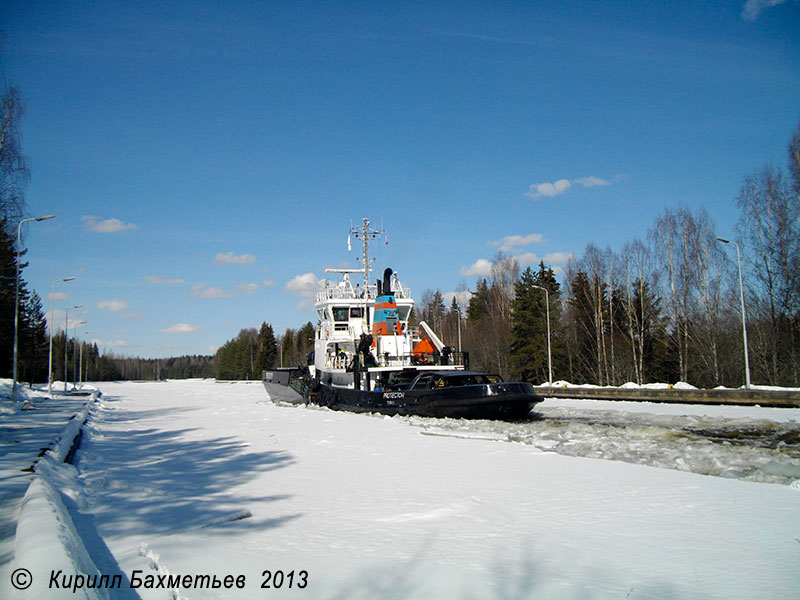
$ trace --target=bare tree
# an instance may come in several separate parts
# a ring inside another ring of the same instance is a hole
[[[505,377],[510,376],[509,350],[511,322],[511,305],[514,295],[514,287],[519,275],[519,265],[516,260],[499,253],[493,259],[490,279],[479,286],[474,299],[480,299],[480,308],[471,303],[467,329],[464,333],[463,342],[465,349],[469,350],[472,363],[479,369],[495,371]]]
[[[654,244],[659,259],[666,271],[669,301],[671,309],[671,317],[679,359],[679,375],[681,380],[687,381],[689,366],[689,334],[691,291],[691,234],[687,225],[688,209],[681,209],[675,212],[668,209],[657,220],[650,232],[650,237]]]
[[[767,369],[765,375],[769,382],[799,384],[800,380],[798,360],[800,297],[800,199],[797,181],[792,186],[777,169],[767,166],[760,171],[746,178],[737,200],[741,213],[738,229],[745,250],[743,258],[749,269],[749,278],[755,285],[755,293],[761,301],[755,304],[762,307],[764,319],[769,323],[771,347],[764,363]],[[796,135],[790,146],[790,158],[796,153],[798,143]]]
[[[654,316],[651,313],[653,309],[648,303],[648,291],[657,289],[657,272],[654,267],[653,255],[649,248],[639,240],[637,239],[623,246],[622,255],[622,262],[624,266],[625,294],[625,310],[631,350],[631,356],[636,382],[640,384],[645,383],[645,369],[644,360],[647,337],[647,329]]]
[[[698,346],[698,355],[704,364],[707,375],[699,375],[704,379],[703,384],[710,380],[715,385],[721,384],[721,370],[719,350],[719,341],[722,306],[722,266],[726,258],[715,239],[714,226],[704,208],[695,215],[687,214],[685,227],[690,239],[690,254],[692,261],[690,273],[693,278],[693,286],[701,312],[693,321],[697,324],[694,329],[694,338]]]

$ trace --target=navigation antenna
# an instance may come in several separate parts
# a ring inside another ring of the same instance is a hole
[[[383,235],[388,245],[388,237],[385,231],[370,228],[369,218],[362,218],[362,225],[360,228],[351,226],[348,237],[348,250],[351,250],[350,239],[350,235],[363,241],[363,258],[356,258],[356,262],[364,264],[364,283],[365,297],[369,288],[369,277],[370,265],[375,262],[375,259],[369,259],[368,251],[369,241],[377,238]]]

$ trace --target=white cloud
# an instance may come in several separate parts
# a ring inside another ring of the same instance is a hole
[[[527,252],[527,253],[520,254],[512,257],[513,259],[517,261],[518,265],[522,268],[532,265],[536,265],[540,262],[540,258],[534,253]]]
[[[560,252],[546,253],[542,258],[533,253],[528,252],[522,254],[511,256],[522,267],[537,265],[541,262],[544,262],[547,267],[553,268],[552,265],[557,264],[566,265],[569,260],[574,258],[574,254],[569,252]]]
[[[276,283],[272,280],[266,280],[266,279],[262,281],[262,285],[265,287],[273,287],[275,284]]]
[[[229,298],[241,294],[253,294],[259,289],[259,285],[255,283],[251,283],[241,284],[232,290],[226,290],[217,286],[209,286],[203,282],[192,287],[192,294],[201,298],[214,299]]]
[[[534,253],[530,252],[517,254],[513,254],[507,257],[516,261],[518,265],[522,268],[529,266],[538,265],[541,260],[557,274],[563,272],[562,268],[553,265],[566,264],[572,258],[574,258],[574,254],[567,252],[560,252],[548,253],[541,257]],[[493,263],[488,259],[480,258],[476,262],[469,266],[465,266],[460,269],[460,274],[464,276],[485,277],[490,277],[492,274]],[[455,293],[449,293],[451,297]]]
[[[558,180],[552,183],[539,183],[531,185],[529,190],[526,194],[529,198],[536,199],[542,197],[554,197],[563,194],[572,187],[576,185],[588,188],[606,186],[619,181],[619,176],[612,180],[607,180],[592,176],[588,176],[571,180],[563,179]]]
[[[562,194],[568,190],[572,185],[570,181],[565,179],[562,179],[552,183],[540,183],[531,185],[529,192],[526,195],[532,198],[544,197],[553,197]]]
[[[487,277],[491,275],[492,269],[492,264],[489,260],[481,258],[479,259],[469,267],[464,266],[460,270],[461,275],[468,276]]]
[[[124,310],[128,305],[127,301],[115,300],[105,300],[107,301],[102,301],[97,304],[97,308],[102,309],[108,310],[116,312]]]
[[[198,284],[192,287],[192,294],[201,298],[212,298],[214,299],[225,298],[233,296],[233,292],[228,292],[217,286],[207,286],[207,284]]]
[[[185,283],[184,279],[176,278],[168,279],[161,276],[145,275],[147,276],[142,276],[142,279],[154,285],[177,285]]]
[[[286,283],[284,289],[292,295],[300,297],[302,300],[297,306],[297,310],[305,310],[309,309],[311,304],[315,301],[317,292],[319,287],[319,281],[315,274],[310,273],[296,276]]]
[[[50,297],[51,301],[62,300],[66,300],[70,297],[68,295],[62,292],[55,292],[52,294],[50,294]]]
[[[543,243],[545,240],[543,234],[537,233],[533,233],[526,236],[515,235],[507,236],[497,241],[493,241],[489,242],[489,245],[498,246],[501,252],[510,252],[515,250],[515,249],[527,246],[531,244]]]
[[[592,176],[579,178],[574,180],[573,183],[589,188],[590,187],[597,187],[610,185],[613,182]]]
[[[568,252],[557,252],[553,253],[546,253],[543,259],[546,264],[561,264],[566,265],[570,260],[574,258],[574,253]]]
[[[200,329],[200,326],[184,323],[178,323],[170,327],[159,330],[163,333],[170,334],[192,333]]]
[[[744,20],[755,21],[764,9],[782,4],[787,0],[747,0],[743,7],[741,15]]]
[[[254,283],[249,283],[247,284],[241,284],[236,288],[242,293],[249,294],[253,294],[259,289],[259,285]]]
[[[88,230],[101,233],[119,233],[128,230],[138,228],[134,223],[128,223],[127,224],[116,218],[106,219],[102,221],[100,217],[89,215],[84,215],[81,219]]]
[[[234,264],[239,265],[250,265],[256,263],[256,258],[251,254],[236,255],[232,252],[227,253],[218,253],[215,258],[215,263],[223,265],[230,265]]]
[[[97,344],[100,348],[129,347],[133,345],[131,343],[123,340],[113,340],[105,341],[94,339],[96,340],[92,340],[92,343]]]
[[[319,279],[312,273],[308,273],[296,276],[285,285],[285,289],[290,293],[297,296],[308,297],[316,297],[316,292],[319,286]]]

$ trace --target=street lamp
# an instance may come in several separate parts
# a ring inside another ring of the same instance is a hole
[[[79,373],[78,380],[79,388],[82,389],[83,376],[82,369],[83,363],[83,359],[82,355],[84,344],[82,343],[80,347],[79,369]],[[86,330],[85,335],[88,336],[91,332]],[[87,370],[88,372],[88,365]]]
[[[739,277],[740,297],[742,317],[743,342],[744,348],[745,371],[746,383],[745,388],[749,390],[751,386],[750,375],[747,335],[745,310],[741,261],[739,245],[734,242],[717,236],[717,240],[726,244],[731,244],[735,246],[737,254],[737,258]]]
[[[18,324],[19,302],[19,288],[20,260],[21,227],[24,223],[32,221],[42,221],[52,219],[56,215],[47,215],[41,217],[22,219],[18,225],[18,233],[16,243],[16,266],[15,289],[15,308],[14,331],[13,361],[12,374],[13,379],[12,388],[12,402],[16,402],[17,398],[18,353]]]
[[[546,301],[546,314],[547,324],[548,346],[548,359],[549,379],[548,383],[552,385],[553,381],[552,369],[551,346],[550,318],[549,307],[549,292],[545,287],[534,285],[532,287],[545,291]]]
[[[55,280],[52,284],[51,289],[51,306],[50,319],[48,323],[49,335],[49,352],[48,375],[48,393],[52,395],[52,381],[53,377],[52,368],[52,346],[54,322],[54,288],[56,283],[61,282],[66,282],[74,280],[74,276],[64,278]]]
[[[457,310],[458,336],[458,350],[460,356],[462,352],[461,331],[461,319],[462,319],[460,306]],[[463,356],[458,359],[463,361]]]
[[[78,321],[73,324],[73,353],[75,353],[75,341],[77,337],[76,330],[78,326],[83,325],[87,323],[87,321]],[[73,364],[73,392],[76,388],[76,384],[75,382],[77,374],[77,365]]]
[[[66,394],[67,390],[68,368],[67,369],[68,359],[68,316],[69,310],[83,307],[85,305],[81,304],[72,306],[66,309],[65,324],[65,344],[64,367],[64,391]]]

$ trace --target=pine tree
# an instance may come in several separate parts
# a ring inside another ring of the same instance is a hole
[[[547,360],[546,349],[546,338],[545,307],[542,293],[534,287],[534,274],[529,266],[522,273],[515,286],[515,293],[511,305],[511,320],[510,359],[513,377],[525,381],[532,381]],[[545,346],[541,345],[544,338]]]
[[[537,382],[549,380],[548,343],[548,307],[546,303],[549,298],[551,356],[555,372],[557,371],[563,356],[559,333],[560,310],[559,306],[560,286],[552,269],[545,266],[542,260],[535,274],[529,266],[521,275],[515,287],[515,296],[512,302],[511,352],[512,375],[516,378]],[[548,290],[546,295],[542,288]]]
[[[14,336],[14,312],[16,269],[16,254],[14,240],[7,232],[7,223],[4,218],[0,223],[0,377],[11,377],[12,373],[13,340]]]
[[[480,278],[477,284],[477,288],[470,300],[467,310],[467,316],[470,326],[477,325],[483,317],[487,315],[489,311],[490,293],[487,280],[484,278]]]
[[[34,382],[43,382],[47,380],[48,349],[49,339],[47,333],[47,322],[42,307],[41,299],[35,291],[30,293],[25,290],[24,297],[20,293],[20,300],[23,305],[21,309],[20,320],[19,349],[19,376],[21,381]]]
[[[295,359],[294,363],[306,365],[307,359],[307,355],[313,350],[314,344],[315,328],[311,322],[307,322],[304,326],[299,329],[296,335],[295,341],[295,345],[298,355]]]
[[[263,321],[258,336],[258,349],[256,361],[256,369],[260,379],[262,370],[273,368],[278,357],[277,345],[272,325]]]
[[[597,325],[595,317],[593,287],[586,272],[579,270],[572,275],[570,282],[570,294],[568,299],[569,313],[569,319],[572,324],[569,343],[570,349],[570,379],[577,383],[594,383],[600,380],[597,370],[597,340],[596,331]]]

